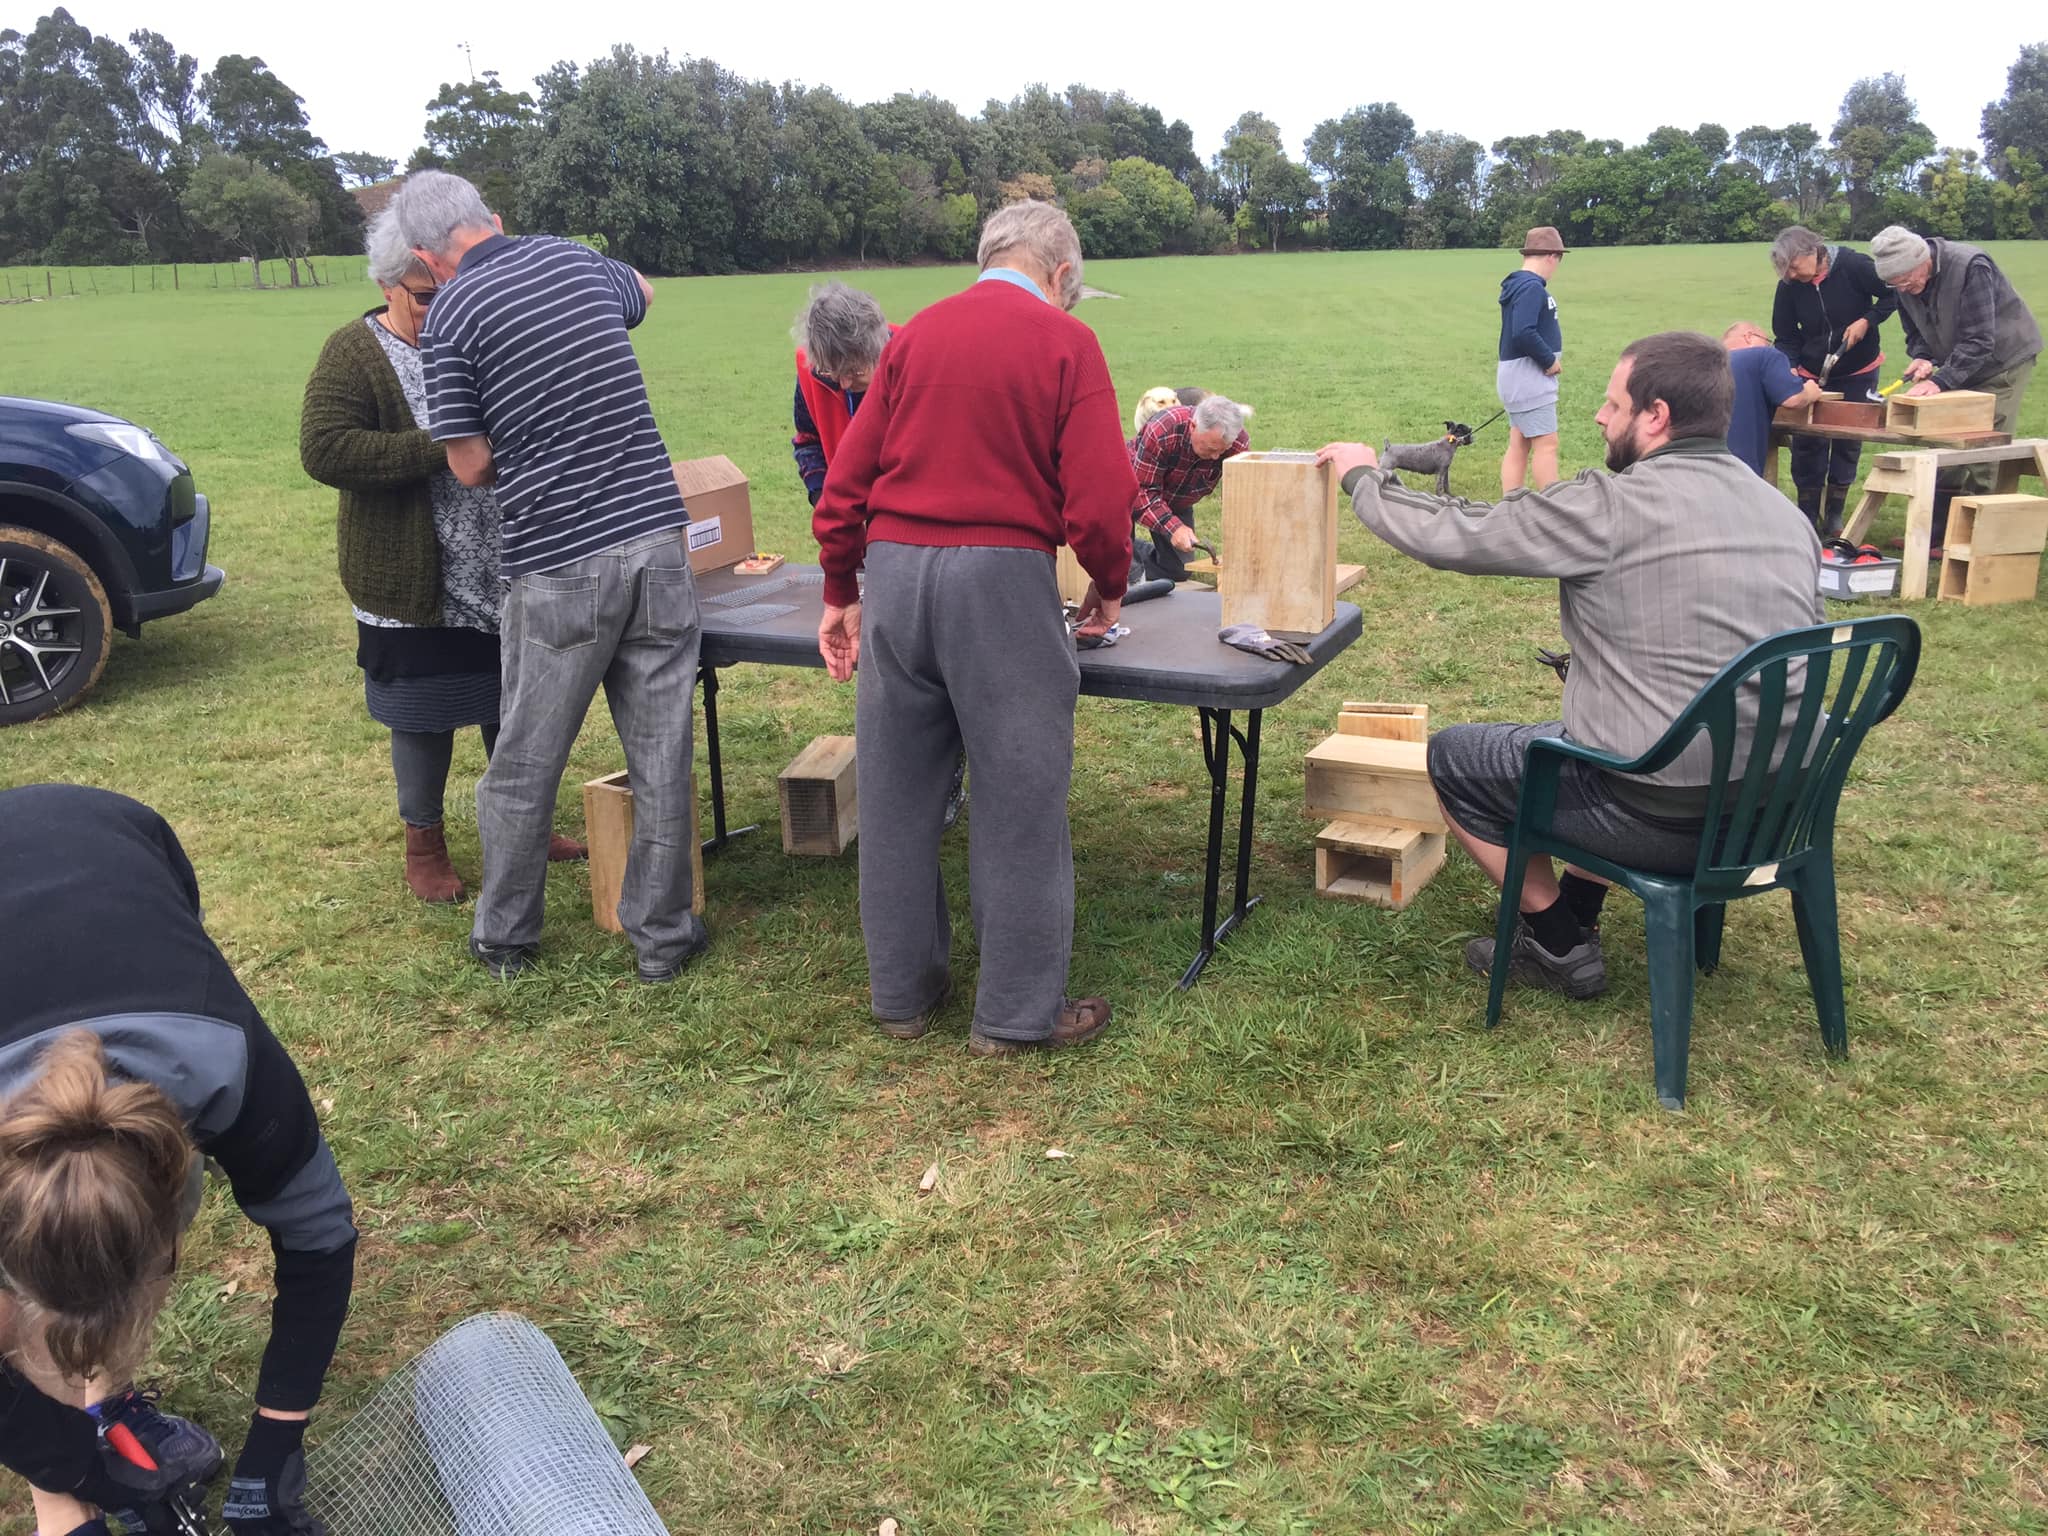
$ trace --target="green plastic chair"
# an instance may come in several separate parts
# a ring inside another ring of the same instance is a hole
[[[1833,858],[1833,824],[1846,775],[1867,732],[1899,706],[1915,675],[1921,640],[1918,624],[1899,614],[1785,632],[1756,643],[1720,670],[1655,746],[1631,761],[1556,737],[1531,741],[1505,870],[1486,1019],[1489,1030],[1501,1019],[1523,877],[1531,857],[1551,855],[1624,886],[1644,901],[1656,1093],[1665,1109],[1684,1108],[1696,968],[1710,973],[1718,964],[1726,902],[1781,889],[1789,892],[1824,1047],[1834,1056],[1846,1055],[1847,1041]],[[1702,730],[1710,735],[1713,763],[1702,848],[1690,878],[1630,869],[1577,847],[1552,832],[1560,770],[1574,759],[1622,776],[1652,773],[1672,763]],[[1744,688],[1754,688],[1759,710],[1744,773],[1735,781],[1728,775],[1739,733],[1736,698]],[[1783,725],[1789,677],[1803,662],[1805,687],[1790,728]]]

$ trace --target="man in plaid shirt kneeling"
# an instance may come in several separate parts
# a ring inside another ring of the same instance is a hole
[[[1132,582],[1161,578],[1176,582],[1188,578],[1183,556],[1193,548],[1196,537],[1191,510],[1218,487],[1224,460],[1249,448],[1245,422],[1253,410],[1219,395],[1210,395],[1195,406],[1172,406],[1152,418],[1129,444],[1138,488],[1131,507],[1134,522]],[[1151,534],[1149,546],[1135,536],[1138,527]]]

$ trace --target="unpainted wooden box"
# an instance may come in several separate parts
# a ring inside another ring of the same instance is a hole
[[[1386,823],[1362,823],[1340,820],[1327,824],[1316,837],[1316,890],[1320,896],[1363,901],[1398,911],[1405,908],[1443,865],[1446,852],[1446,834]]]
[[[596,926],[611,932],[623,932],[617,913],[634,826],[634,811],[628,771],[621,771],[584,782],[583,793],[593,916]],[[692,913],[701,914],[705,906],[702,853],[693,775],[687,789],[691,805]]]
[[[778,777],[784,852],[791,855],[838,856],[857,836],[857,792],[855,738],[848,736],[822,736],[811,741]]]
[[[1425,704],[1345,701],[1342,706],[1337,721],[1338,733],[1383,739],[1426,743],[1428,736],[1429,705]]]
[[[1447,830],[1426,770],[1426,742],[1390,740],[1339,732],[1328,737],[1305,756],[1305,803],[1309,814],[1362,823],[1390,823],[1439,834]]]
[[[1937,597],[1976,606],[2033,600],[2037,592],[2041,554],[2048,545],[2048,497],[2010,494],[1956,498],[1952,504]]]
[[[1995,430],[1995,396],[1986,391],[1947,390],[1934,395],[1917,397],[1893,396],[1887,402],[1886,430],[1902,436],[1939,436]]]
[[[1223,625],[1253,624],[1281,637],[1304,639],[1320,633],[1333,622],[1337,588],[1337,480],[1327,466],[1317,465],[1312,451],[1245,452],[1225,460],[1221,478],[1223,561],[1218,579]]]
[[[1063,603],[1078,606],[1084,599],[1091,580],[1068,545],[1061,544],[1055,551],[1055,572],[1059,593]]]

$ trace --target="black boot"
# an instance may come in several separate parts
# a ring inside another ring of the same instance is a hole
[[[1822,523],[1822,503],[1824,487],[1818,486],[1797,486],[1796,491],[1797,505],[1802,513],[1818,532]]]
[[[1825,515],[1821,536],[1824,540],[1841,538],[1845,524],[1846,503],[1850,487],[1829,484],[1825,489]]]

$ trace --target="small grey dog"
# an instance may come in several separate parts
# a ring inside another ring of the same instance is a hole
[[[1473,429],[1463,423],[1446,420],[1444,435],[1430,442],[1410,445],[1394,445],[1384,439],[1379,461],[1381,468],[1435,474],[1435,494],[1448,495],[1449,473],[1456,451],[1472,442]]]

